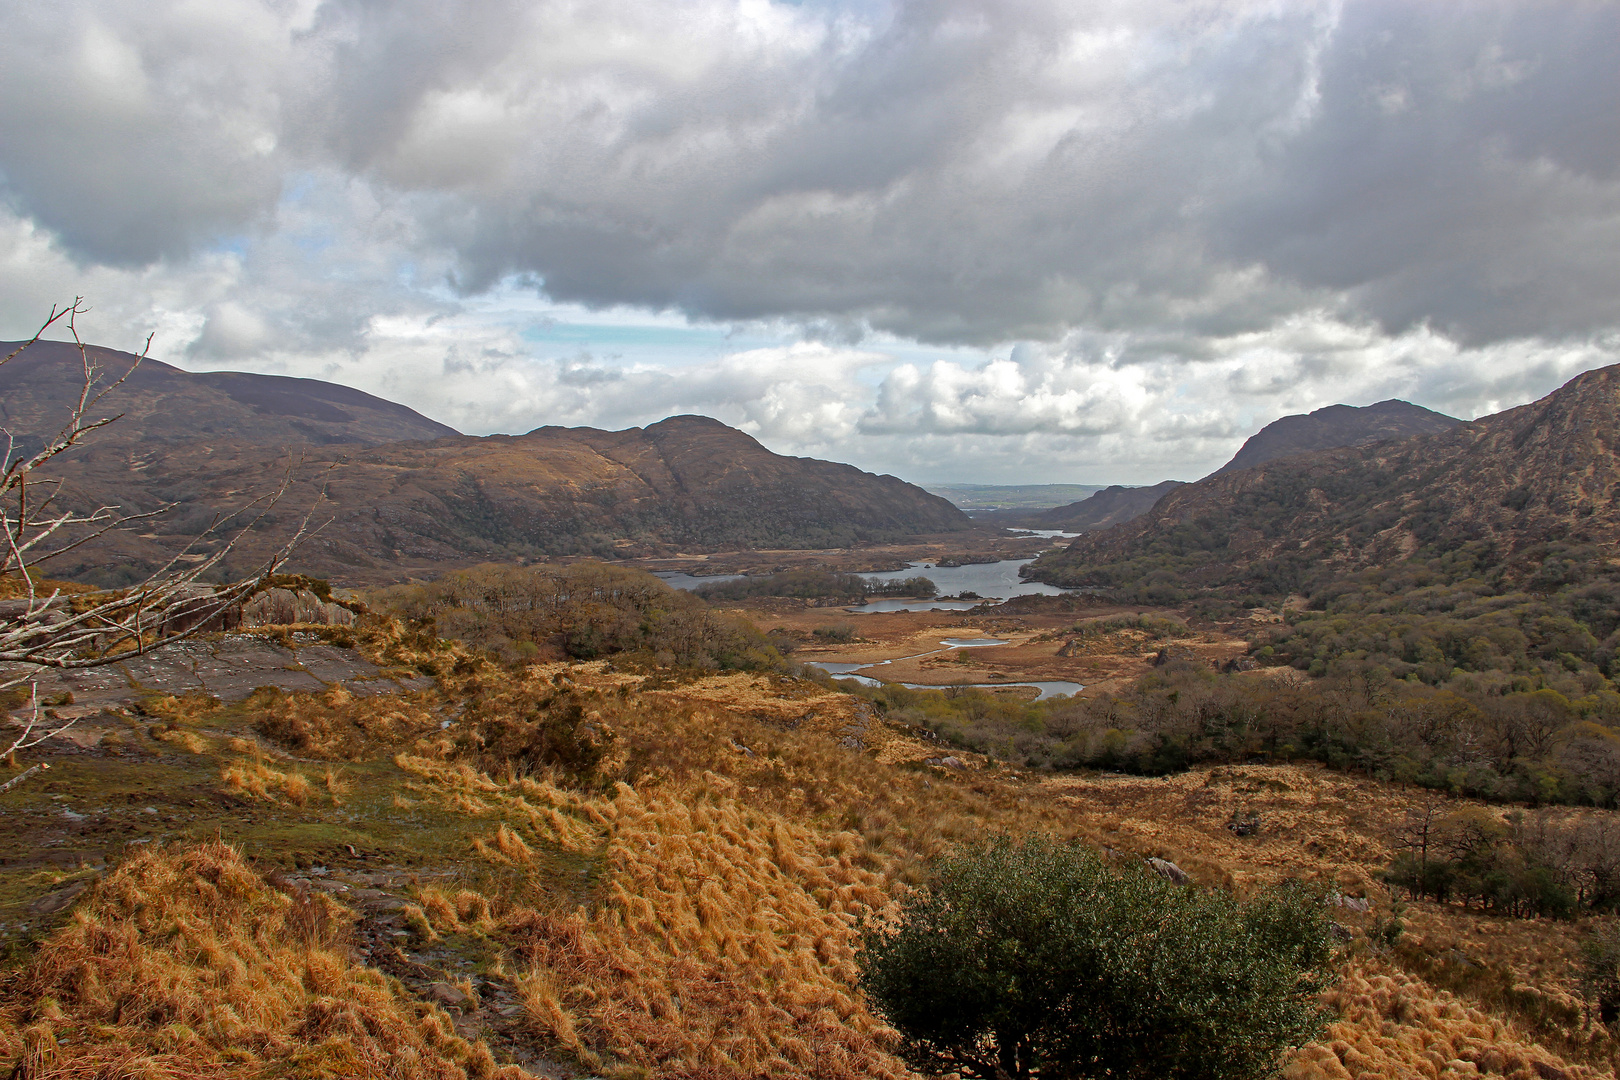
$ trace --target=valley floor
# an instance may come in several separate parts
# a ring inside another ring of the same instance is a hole
[[[232,701],[168,694],[146,682],[82,721],[87,736],[41,748],[52,770],[0,796],[0,934],[9,967],[0,981],[0,1065],[17,1077],[271,1075],[344,1076],[907,1076],[891,1034],[851,987],[859,931],[947,849],[999,832],[1036,830],[1085,839],[1121,859],[1168,858],[1202,885],[1246,889],[1293,875],[1330,890],[1344,945],[1344,978],[1326,1000],[1338,1019],[1286,1065],[1288,1078],[1509,1076],[1517,1080],[1613,1076],[1614,1042],[1586,1020],[1574,983],[1577,924],[1497,918],[1452,905],[1400,904],[1378,880],[1411,791],[1317,768],[1284,765],[1205,768],[1165,778],[1017,772],[882,719],[867,702],[808,680],[762,674],[685,674],[594,663],[538,664],[514,673],[391,628],[363,635],[357,652],[329,642],[319,648],[395,680],[392,693],[365,695],[335,679],[314,692],[264,689]],[[816,658],[881,659],[952,636],[992,633],[1010,645],[973,651],[964,671],[950,654],[883,669],[925,681],[1066,678],[1097,685],[1145,671],[1150,648],[1057,657],[1072,616],[858,615],[863,642],[813,651]],[[512,764],[553,717],[567,716],[577,760],[568,768]],[[749,610],[765,628],[813,631],[825,610]],[[1238,640],[1214,633],[1190,646],[1211,660],[1235,654]],[[1226,828],[1235,813],[1258,816],[1259,831],[1242,837]]]

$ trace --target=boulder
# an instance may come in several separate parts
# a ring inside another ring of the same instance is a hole
[[[1148,857],[1147,862],[1148,866],[1161,877],[1175,885],[1187,885],[1191,880],[1190,876],[1175,863],[1156,857]]]
[[[1160,667],[1173,662],[1198,662],[1199,658],[1195,651],[1184,645],[1172,643],[1161,648],[1152,662],[1155,667]]]
[[[1256,811],[1251,811],[1244,813],[1234,810],[1226,826],[1228,830],[1239,836],[1250,836],[1259,833],[1261,826],[1260,814]]]
[[[440,981],[430,984],[424,992],[424,996],[442,1006],[459,1008],[465,1006],[470,1000],[467,994],[449,983]]]
[[[323,601],[312,592],[302,589],[296,591],[278,587],[266,590],[252,597],[241,606],[241,625],[246,627],[295,624],[332,625],[350,626],[355,622],[354,612],[340,604]]]

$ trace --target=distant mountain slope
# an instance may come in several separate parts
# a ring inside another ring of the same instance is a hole
[[[1085,499],[1103,489],[1103,485],[1059,484],[1018,485],[957,484],[953,485],[928,485],[926,490],[945,498],[966,511],[1016,510],[1033,511],[1049,508]]]
[[[1106,532],[1090,534],[1031,566],[1032,577],[1061,585],[1137,583],[1166,570],[1193,583],[1260,586],[1285,592],[1312,578],[1392,562],[1420,551],[1440,553],[1476,542],[1486,543],[1498,561],[1549,542],[1613,544],[1620,536],[1620,470],[1614,453],[1620,444],[1620,365],[1585,373],[1540,401],[1430,435],[1280,458],[1253,468],[1220,473],[1170,493],[1142,518]]]
[[[319,519],[333,519],[300,553],[291,568],[351,581],[387,581],[474,561],[576,554],[648,554],[733,548],[808,548],[969,529],[973,523],[949,502],[891,476],[875,476],[844,464],[775,455],[746,434],[704,417],[682,416],[623,432],[545,427],[521,436],[466,437],[393,403],[320,381],[222,373],[197,375],[148,360],[104,405],[123,417],[50,465],[49,474],[67,480],[65,498],[76,507],[115,505],[130,513],[178,503],[141,533],[120,532],[51,566],[54,574],[115,583],[165,561],[221,511],[273,490],[291,467],[293,485],[261,532],[246,539],[233,569],[247,569],[326,491]],[[79,368],[77,351],[41,345],[0,369],[1,425],[30,436],[55,431],[75,395]],[[95,350],[113,373],[125,370],[131,356]]]
[[[193,373],[147,358],[106,404],[111,411],[124,413],[120,421],[96,434],[98,444],[140,447],[205,439],[270,446],[350,444],[368,446],[401,441],[435,439],[460,433],[403,406],[348,387],[310,379],[231,372]],[[37,438],[57,432],[77,396],[82,380],[82,363],[76,345],[42,340],[0,368],[0,425],[17,434]],[[104,386],[125,373],[136,358],[128,353],[92,346],[88,353],[104,372]],[[0,343],[0,357],[20,343]]]
[[[1125,487],[1116,485],[1097,492],[1086,499],[1029,516],[1027,528],[1054,529],[1077,533],[1100,530],[1134,519],[1148,512],[1164,495],[1184,485],[1181,481],[1169,480],[1147,487]]]
[[[1449,430],[1463,421],[1396,399],[1391,399],[1363,407],[1336,404],[1309,413],[1286,416],[1267,425],[1247,440],[1232,459],[1218,470],[1216,474],[1254,467],[1290,455],[1348,446],[1357,446]]]

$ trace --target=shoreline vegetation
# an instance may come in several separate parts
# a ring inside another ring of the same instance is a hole
[[[749,575],[732,581],[702,584],[692,591],[707,601],[735,601],[758,597],[781,597],[837,603],[860,604],[871,598],[931,599],[938,591],[933,580],[921,575],[890,581],[872,581],[855,574],[813,570],[793,570],[757,575]]]

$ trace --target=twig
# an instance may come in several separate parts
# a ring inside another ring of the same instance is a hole
[[[35,765],[0,785],[0,795],[28,778],[40,772],[49,770],[50,764],[42,762]]]

